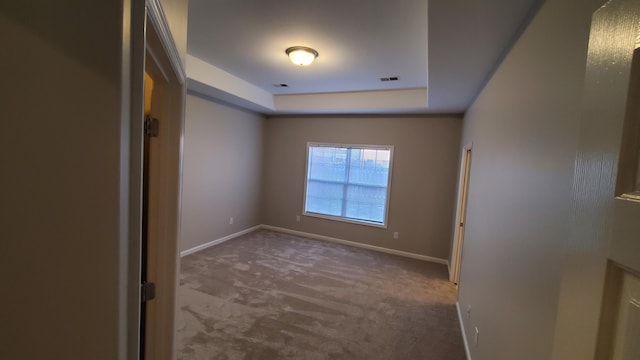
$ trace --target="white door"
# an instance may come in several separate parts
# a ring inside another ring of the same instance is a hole
[[[625,271],[622,276],[622,285],[620,289],[620,300],[617,305],[618,309],[615,321],[615,338],[612,348],[613,355],[612,360],[636,360],[640,359],[640,278],[637,277]]]
[[[613,160],[609,169],[603,167],[600,183],[611,181],[607,187],[615,189],[602,215],[611,226],[607,252],[608,267],[606,281],[603,293],[603,303],[596,354],[598,359],[630,360],[640,360],[640,280],[637,275],[640,271],[640,0],[613,0],[594,13],[592,22],[586,87],[587,99],[597,103],[602,112],[594,122],[599,121],[604,131],[590,133],[592,156],[598,151],[598,144],[616,144],[618,149],[612,149]],[[603,157],[602,165],[610,160]],[[613,72],[614,67],[621,67]]]

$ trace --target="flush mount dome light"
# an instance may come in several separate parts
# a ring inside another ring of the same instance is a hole
[[[290,47],[284,51],[289,57],[292,63],[297,65],[304,66],[310,65],[315,59],[319,55],[317,51],[313,49],[308,47],[298,46]]]

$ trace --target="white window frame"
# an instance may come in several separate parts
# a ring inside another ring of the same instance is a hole
[[[303,200],[302,205],[302,215],[336,221],[382,228],[386,229],[388,226],[388,220],[390,199],[392,176],[394,149],[394,145],[376,145],[354,144],[326,143],[324,142],[307,142],[306,151],[306,157]],[[306,204],[309,169],[309,153],[310,147],[328,147],[351,148],[377,150],[390,150],[389,171],[387,185],[386,203],[384,209],[384,215],[382,223],[338,216],[329,215],[306,211]]]

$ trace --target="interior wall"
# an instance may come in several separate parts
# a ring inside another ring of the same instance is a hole
[[[186,108],[184,148],[181,233],[180,251],[184,251],[260,224],[263,138],[265,121],[264,116],[193,95],[187,95]],[[230,224],[230,217],[234,217],[234,223]]]
[[[471,318],[463,317],[464,329],[473,359],[550,359],[551,355],[565,251],[570,232],[572,208],[572,186],[578,135],[578,117],[580,110],[591,13],[597,8],[597,1],[571,0],[550,0],[545,2],[526,30],[466,114],[464,121],[463,144],[473,142],[473,156],[468,201],[466,229],[459,292],[459,304],[463,314],[471,307]],[[474,346],[475,327],[479,329],[479,344]]]
[[[0,133],[0,199],[0,237],[2,241],[0,256],[0,282],[4,285],[0,302],[0,359],[122,359],[121,326],[121,231],[119,225],[121,214],[121,154],[121,94],[123,35],[123,1],[92,2],[69,0],[62,7],[59,2],[44,1],[18,2],[0,1],[0,34],[4,50],[0,67],[3,74],[0,88],[3,98],[0,114],[2,129]]]
[[[73,0],[58,2],[36,0],[28,2],[0,1],[0,32],[4,50],[1,65],[3,79],[0,83],[3,105],[0,109],[0,162],[2,169],[0,180],[0,229],[2,244],[0,255],[0,280],[4,287],[0,302],[0,359],[124,359],[137,352],[135,319],[139,310],[137,284],[128,282],[136,277],[136,268],[128,269],[129,245],[138,242],[135,231],[139,217],[129,212],[129,206],[136,202],[135,180],[139,174],[133,166],[137,164],[130,132],[135,120],[130,117],[131,60],[132,32],[142,30],[142,18],[131,12],[132,3],[128,0],[92,2]],[[175,33],[186,33],[186,17],[165,8],[166,16],[176,19]],[[134,41],[141,39],[139,32]]]
[[[459,161],[462,120],[457,116],[381,116],[281,116],[269,117],[266,124],[266,136],[262,217],[264,224],[336,238],[448,260],[452,233],[454,198]],[[309,141],[351,144],[394,145],[394,153],[388,221],[387,229],[303,216],[298,223],[295,216],[302,214],[307,145]],[[399,239],[393,239],[393,232],[399,232]]]

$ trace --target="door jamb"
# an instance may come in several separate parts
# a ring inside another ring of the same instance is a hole
[[[471,167],[472,147],[473,143],[469,143],[463,147],[462,152],[460,170],[456,211],[452,252],[451,260],[452,264],[449,279],[451,283],[459,284],[464,237],[464,227],[459,224],[466,222],[466,208]]]
[[[128,235],[127,241],[122,243],[123,264],[120,280],[128,285],[121,298],[121,330],[125,329],[120,338],[120,358],[135,359],[139,358],[140,338],[140,295],[141,196],[142,178],[142,144],[144,113],[144,75],[148,53],[155,63],[162,63],[163,77],[171,82],[165,96],[171,99],[165,120],[169,127],[164,131],[171,134],[171,140],[164,147],[162,155],[168,154],[171,158],[166,173],[170,176],[163,188],[168,188],[163,197],[164,204],[159,211],[164,215],[160,221],[169,220],[170,225],[164,225],[161,231],[165,231],[165,242],[160,256],[161,260],[170,259],[169,263],[163,263],[163,281],[170,281],[166,295],[172,299],[170,308],[166,307],[159,311],[169,322],[171,335],[166,330],[163,334],[164,347],[158,347],[158,359],[173,359],[175,355],[175,329],[177,278],[179,265],[178,244],[182,163],[182,143],[184,127],[184,113],[186,73],[162,7],[160,0],[147,0],[143,2],[128,1],[124,4],[130,11],[125,11],[123,17],[125,26],[123,30],[123,100],[127,105],[127,114],[123,113],[122,134],[123,147],[121,155],[123,188],[129,190],[121,192],[122,201],[128,206],[121,223]],[[154,38],[153,44],[148,40],[151,33]]]

